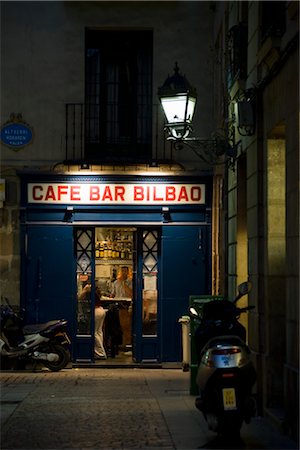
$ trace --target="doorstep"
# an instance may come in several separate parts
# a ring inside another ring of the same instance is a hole
[[[97,368],[101,369],[106,368],[112,369],[127,368],[131,369],[134,368],[162,368],[162,364],[158,363],[147,363],[143,362],[139,363],[133,362],[126,363],[121,361],[115,361],[109,359],[103,360],[93,362],[89,361],[77,361],[72,364],[72,368],[91,368],[95,369]]]
[[[101,369],[106,368],[113,369],[122,368],[127,369],[125,368],[133,369],[131,368],[150,369],[177,369],[182,370],[182,363],[176,362],[172,362],[160,363],[151,361],[151,362],[144,361],[142,362],[137,362],[131,361],[125,362],[121,360],[108,358],[107,360],[97,360],[94,362],[87,360],[83,360],[77,361],[72,363],[72,368],[91,368],[95,369],[97,368]]]

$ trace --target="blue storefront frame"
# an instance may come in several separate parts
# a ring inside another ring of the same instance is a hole
[[[210,293],[211,285],[211,212],[212,180],[211,176],[195,177],[166,176],[162,177],[130,176],[84,176],[35,173],[23,173],[19,174],[21,181],[21,304],[27,311],[27,319],[31,322],[39,322],[62,316],[69,320],[69,331],[74,343],[76,338],[75,327],[75,306],[76,289],[75,284],[74,227],[117,226],[135,226],[137,230],[149,227],[158,228],[161,238],[159,293],[159,327],[155,350],[155,358],[160,362],[177,361],[181,360],[181,332],[178,320],[188,309],[189,295]],[[205,187],[205,203],[198,205],[185,204],[181,205],[169,205],[167,221],[162,205],[109,205],[57,204],[36,204],[28,202],[27,187],[29,183],[73,183],[77,184],[90,182],[123,183],[203,183]],[[151,360],[151,340],[142,336],[142,323],[138,316],[135,321],[136,344],[136,361]],[[141,288],[137,282],[137,297],[140,302]],[[137,276],[140,276],[140,261],[138,257],[137,262]],[[90,341],[90,355],[92,355],[92,347],[93,337]],[[73,360],[77,352],[73,350]]]

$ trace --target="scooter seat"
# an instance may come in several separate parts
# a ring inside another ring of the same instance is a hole
[[[51,326],[52,326],[58,323],[60,321],[56,320],[52,320],[54,321],[49,321],[45,323],[39,324],[34,324],[26,325],[23,327],[23,331],[24,335],[26,335],[38,333],[45,330]]]

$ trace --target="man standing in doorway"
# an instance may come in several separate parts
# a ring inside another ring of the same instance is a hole
[[[111,294],[113,298],[132,298],[132,280],[128,278],[129,271],[127,266],[122,266],[121,268],[121,272],[117,279],[113,284],[112,288],[112,292]]]

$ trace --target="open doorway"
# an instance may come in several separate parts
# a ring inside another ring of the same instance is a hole
[[[114,226],[99,226],[76,230],[77,276],[77,325],[74,358],[77,362],[94,361],[100,364],[124,365],[142,361],[155,362],[159,360],[158,327],[157,315],[158,311],[158,280],[159,234],[157,229],[148,229]],[[98,318],[103,312],[101,308],[106,312],[100,328]],[[101,349],[96,347],[101,340]],[[137,271],[140,275],[137,281]]]
[[[136,229],[129,227],[97,227],[95,230],[95,293],[100,296],[102,306],[106,313],[103,328],[103,342],[107,357],[110,362],[116,361],[125,363],[133,360],[132,348],[134,287],[135,245],[135,235]]]
[[[136,301],[134,276],[135,268],[136,229],[129,227],[88,227],[86,228],[77,228],[75,234],[77,267],[76,271],[77,277],[77,324],[74,357],[77,362],[96,361],[103,364],[107,361],[118,364],[131,362],[134,357],[132,353],[133,319],[133,309]]]

